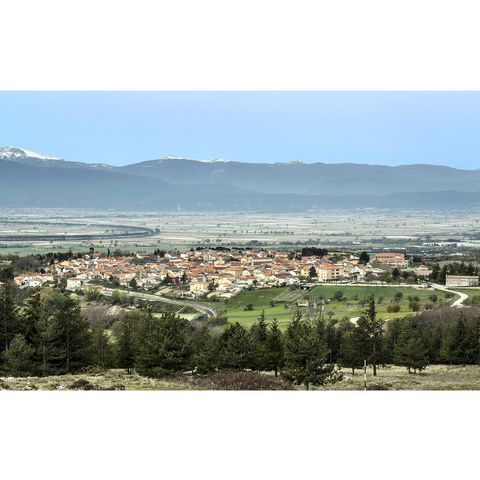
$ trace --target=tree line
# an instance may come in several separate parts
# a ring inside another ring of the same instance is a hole
[[[222,330],[210,328],[201,322],[190,322],[170,312],[155,315],[149,308],[134,310],[115,322],[102,319],[88,322],[82,315],[79,304],[69,295],[54,290],[46,295],[37,290],[18,303],[12,287],[7,284],[0,289],[0,370],[2,375],[21,376],[40,375],[58,375],[77,372],[88,367],[120,368],[146,376],[159,377],[175,374],[204,374],[220,370],[252,370],[266,372],[307,388],[337,381],[342,378],[342,369],[349,369],[353,372],[363,367],[365,360],[376,376],[379,367],[391,364],[403,366],[411,373],[421,372],[431,363],[474,364],[479,362],[480,318],[466,318],[462,313],[453,323],[433,325],[417,323],[415,317],[391,320],[386,324],[377,316],[375,298],[370,298],[363,313],[355,324],[347,320],[338,321],[318,315],[311,317],[296,312],[285,330],[280,329],[277,320],[266,321],[264,313],[260,313],[256,322],[248,329],[237,323],[228,326]]]

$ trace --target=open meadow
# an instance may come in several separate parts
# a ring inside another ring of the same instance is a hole
[[[379,318],[386,320],[415,313],[415,309],[421,310],[444,304],[450,304],[458,297],[443,291],[410,287],[336,285],[319,285],[308,291],[286,287],[247,291],[239,293],[230,299],[224,306],[217,304],[216,308],[221,312],[223,308],[230,323],[238,322],[247,328],[256,321],[263,310],[267,321],[277,319],[281,328],[286,328],[294,313],[298,310],[303,313],[320,313],[321,304],[323,300],[323,315],[339,320],[359,317],[365,309],[364,302],[370,295],[374,294],[377,304],[377,314]]]

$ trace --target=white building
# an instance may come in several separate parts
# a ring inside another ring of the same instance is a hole
[[[472,287],[479,286],[479,277],[477,276],[450,275],[449,275],[446,275],[446,287]]]

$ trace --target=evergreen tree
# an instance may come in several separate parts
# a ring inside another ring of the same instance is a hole
[[[336,377],[333,364],[328,364],[328,347],[324,339],[320,337],[314,323],[309,320],[302,319],[301,315],[296,314],[287,329],[285,336],[285,347],[284,366],[282,371],[284,376],[295,384],[299,385],[304,384],[308,390],[311,385],[322,385],[330,381],[335,381]]]
[[[355,369],[359,369],[363,367],[364,361],[364,356],[355,339],[354,333],[355,325],[348,321],[348,324],[343,327],[339,352],[338,357],[338,362],[340,366],[351,369],[353,376],[355,373]]]
[[[267,331],[267,323],[266,323],[264,311],[262,311],[258,318],[258,321],[251,326],[250,330],[250,334],[253,344],[252,346],[254,350],[254,365],[255,369],[262,371],[268,369],[267,362],[267,349],[266,344],[268,332]]]
[[[219,351],[220,347],[218,338],[210,334],[208,327],[204,326],[203,328],[193,334],[191,338],[192,352],[193,352],[192,361],[192,367],[197,373],[204,374],[215,370],[218,366]]]
[[[126,317],[122,319],[117,323],[115,348],[116,352],[117,365],[121,368],[126,369],[128,374],[130,374],[134,368],[135,352],[135,345],[134,326],[135,322],[139,322],[142,315],[129,313]]]
[[[270,325],[267,333],[266,344],[266,369],[275,371],[274,372],[277,378],[279,369],[283,366],[284,358],[284,335],[278,326],[278,322],[275,318]]]
[[[359,263],[365,265],[370,261],[370,257],[368,253],[369,252],[363,251],[360,254],[359,259]]]
[[[82,317],[79,304],[69,297],[66,297],[61,305],[56,310],[49,320],[46,333],[46,346],[47,356],[46,360],[48,367],[55,374],[60,374],[78,371],[81,368],[89,365],[92,358],[92,350],[91,333],[89,329],[88,324]]]
[[[0,326],[1,330],[0,335],[0,352],[6,350],[16,333],[18,333],[18,321],[14,295],[12,285],[7,281],[0,289]]]
[[[372,295],[369,300],[367,309],[357,322],[357,327],[354,331],[355,343],[356,341],[360,352],[364,357],[364,358],[373,368],[373,376],[377,376],[377,366],[383,362],[383,354],[382,350],[383,346],[383,321],[377,318],[375,300],[374,296]]]
[[[470,364],[478,362],[478,341],[476,329],[472,328],[468,325],[462,312],[460,318],[453,329],[448,351],[450,360],[455,364],[462,364],[464,367],[467,363]]]
[[[3,367],[6,374],[10,376],[20,377],[21,376],[29,376],[33,373],[34,369],[33,354],[34,356],[34,348],[28,344],[23,335],[17,333],[6,350],[3,353],[4,363]]]
[[[252,368],[255,364],[255,345],[249,332],[241,325],[237,322],[226,329],[221,336],[220,346],[221,367],[224,368],[241,369]]]
[[[188,321],[170,312],[166,312],[159,318],[155,318],[150,314],[142,321],[136,335],[135,362],[135,369],[142,375],[155,377],[159,377],[183,371],[190,365],[190,354],[191,356],[190,343],[188,337]]]
[[[401,331],[398,340],[394,348],[394,362],[396,365],[405,366],[410,374],[411,370],[413,370],[415,374],[417,370],[421,371],[427,367],[428,363],[428,349],[424,343],[422,336],[414,327],[410,319],[406,319],[402,322]]]
[[[21,316],[21,320],[22,326],[21,330],[25,338],[26,342],[34,348],[34,353],[33,358],[35,366],[35,374],[39,374],[46,375],[46,338],[48,326],[47,312],[45,302],[42,297],[40,290],[36,290],[24,301]]]

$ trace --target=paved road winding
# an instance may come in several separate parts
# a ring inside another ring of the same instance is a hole
[[[453,308],[460,308],[464,307],[463,301],[464,302],[468,297],[468,295],[462,292],[456,291],[449,289],[445,286],[440,284],[432,284],[433,288],[458,295],[459,295],[459,298],[452,303],[451,306]]]
[[[143,300],[155,302],[160,302],[192,308],[196,310],[201,313],[205,314],[211,318],[217,318],[217,314],[216,310],[211,307],[197,303],[181,300],[176,300],[151,294],[144,293],[132,291],[128,291],[119,289],[114,289],[103,287],[100,293],[105,292],[113,293],[114,292],[124,293],[128,296],[139,298]]]

